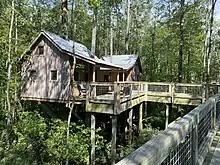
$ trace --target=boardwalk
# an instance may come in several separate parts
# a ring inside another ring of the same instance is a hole
[[[216,134],[216,135],[213,140],[212,144],[208,153],[203,164],[204,165],[220,165],[220,129],[219,129]]]
[[[200,165],[204,163],[204,165],[210,165],[208,164],[216,165],[220,165],[220,133],[219,129],[220,113],[220,94],[216,94],[216,95],[210,98],[206,101],[181,118],[175,123],[170,125],[167,129],[156,136],[132,153],[117,163],[117,165]]]

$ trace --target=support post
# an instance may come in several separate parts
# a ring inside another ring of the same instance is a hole
[[[89,99],[90,95],[90,86],[88,82],[86,85],[86,98],[85,111],[88,112]]]
[[[212,129],[215,129],[216,125],[216,103],[215,98],[212,100],[214,105],[213,104],[212,115]]]
[[[119,71],[117,71],[117,82],[119,82]]]
[[[94,165],[95,165],[95,121],[96,123],[94,114],[91,114],[91,161],[90,159],[91,163],[89,164]]]
[[[206,98],[206,84],[203,84],[202,89],[202,102],[205,102]]]
[[[122,77],[124,83],[125,80],[125,74],[124,71]]]
[[[111,165],[115,165],[116,155],[116,142],[117,128],[117,116],[114,115],[110,117],[112,117],[112,132],[111,147]]]
[[[133,132],[132,128],[133,122],[132,123],[133,117],[133,108],[131,108],[129,112],[128,125],[129,123],[129,131],[128,144],[131,145],[132,143],[132,132]]]
[[[170,105],[166,104],[165,117],[165,129],[169,128],[168,127],[169,121],[169,106]]]
[[[95,71],[95,66],[93,66],[93,71],[92,82],[95,82],[95,76],[96,78]]]
[[[194,129],[193,127],[192,134],[192,165],[197,165],[198,163],[197,164],[198,160],[198,128],[197,123]]]
[[[145,83],[144,88],[145,100],[147,103],[147,97],[148,89],[148,85],[149,84]]]
[[[113,113],[116,114],[121,112],[119,112],[120,110],[120,84],[118,83],[114,83],[114,109]]]
[[[140,133],[143,129],[143,122],[142,124],[143,117],[143,103],[141,103],[139,109],[139,131]]]
[[[148,116],[147,115],[147,97],[148,89],[148,85],[146,82],[144,85],[144,92],[145,96],[144,103],[144,117]]]

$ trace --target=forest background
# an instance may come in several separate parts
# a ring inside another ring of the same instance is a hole
[[[143,81],[168,82],[201,83],[219,83],[220,79],[220,20],[220,2],[215,0],[159,0],[155,1],[151,0],[69,0],[66,14],[63,10],[62,6],[65,0],[0,0],[0,96],[0,164],[64,164],[67,157],[72,164],[89,164],[90,134],[89,129],[82,125],[71,123],[70,146],[70,152],[66,155],[66,135],[67,121],[55,120],[44,117],[40,111],[38,105],[27,103],[22,105],[19,98],[20,84],[20,76],[21,56],[33,40],[41,30],[46,30],[62,35],[65,30],[68,34],[69,38],[86,45],[95,54],[100,58],[104,55],[119,54],[136,54],[140,55],[143,71]],[[97,147],[96,152],[101,156],[96,159],[98,164],[106,164],[109,160],[108,156],[109,148],[108,144],[102,136],[97,133]],[[133,149],[126,150],[121,149],[118,154],[121,158]],[[157,130],[153,130],[143,134],[145,142],[148,135],[153,136]],[[135,140],[141,145],[140,139]],[[215,18],[215,8],[218,13]],[[67,17],[62,17],[65,13]]]

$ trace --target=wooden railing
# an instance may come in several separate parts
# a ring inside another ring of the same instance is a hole
[[[117,100],[116,97],[120,100],[124,98],[135,97],[135,95],[140,95],[138,94],[144,93],[145,95],[158,96],[166,96],[172,98],[181,98],[198,99],[205,100],[206,96],[207,96],[206,91],[209,91],[208,96],[211,96],[219,92],[219,89],[220,85],[212,84],[208,85],[209,90],[207,90],[207,88],[205,84],[198,84],[176,83],[170,83],[150,82],[93,82],[89,83],[84,83],[80,85],[83,86],[84,91],[81,93],[88,93],[88,94],[87,98],[91,100]]]
[[[175,123],[171,125],[164,131],[157,136],[156,136],[135,151],[117,163],[117,165],[169,165],[177,165],[181,164],[186,165],[191,164],[193,165],[202,164],[205,157],[212,142],[212,140],[216,132],[216,120],[219,116],[220,112],[220,94],[217,94],[200,105],[180,119]]]

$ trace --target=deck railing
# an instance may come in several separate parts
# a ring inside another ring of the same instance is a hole
[[[141,93],[143,93],[147,95],[160,96],[165,96],[173,98],[186,98],[201,99],[205,100],[206,95],[205,93],[207,88],[206,88],[205,84],[198,84],[176,83],[170,83],[150,82],[93,82],[89,83],[80,83],[80,86],[82,86],[84,95],[86,95],[85,93],[89,94],[88,98],[94,100],[115,100],[117,95],[118,99],[132,97]],[[220,91],[220,85],[210,84],[209,87],[209,92],[208,97],[212,96]]]
[[[202,164],[203,161],[214,136],[215,132],[216,120],[219,116],[220,112],[220,94],[217,94],[200,105],[180,119],[175,123],[169,126],[169,128],[153,138],[135,151],[116,164],[119,165],[138,165],[142,164],[147,165],[192,165]]]

